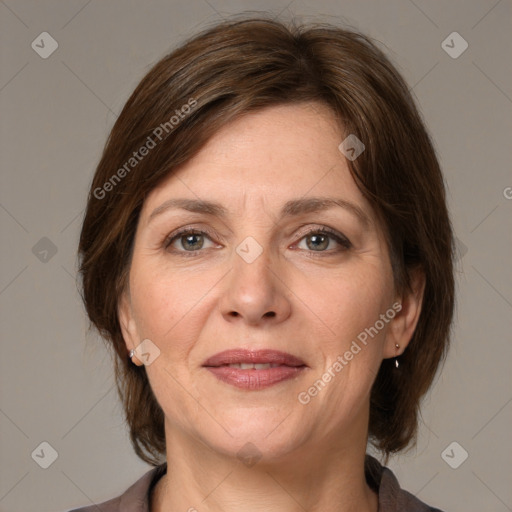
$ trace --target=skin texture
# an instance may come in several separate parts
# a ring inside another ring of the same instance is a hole
[[[280,511],[377,511],[377,496],[366,484],[364,473],[370,390],[382,360],[401,354],[408,344],[419,316],[423,286],[421,275],[414,280],[412,292],[402,296],[395,291],[388,249],[376,216],[351,177],[345,158],[338,148],[344,137],[332,113],[320,103],[273,106],[245,116],[221,129],[194,158],[182,166],[147,196],[138,223],[128,286],[119,303],[119,316],[128,351],[149,338],[161,353],[146,369],[154,393],[165,414],[168,472],[156,486],[154,510],[245,511],[267,510]],[[220,381],[202,366],[205,360],[220,351],[240,347],[252,349],[272,348],[299,356],[309,367],[295,378],[262,390],[242,390]],[[397,301],[403,308],[304,406],[297,397],[319,379],[349,348],[359,333],[370,327]],[[340,198],[357,206],[368,220],[366,224],[348,208],[338,207],[281,218],[278,212],[286,201],[316,196]],[[225,218],[171,208],[149,220],[150,214],[165,201],[175,198],[199,199],[219,202],[229,211]],[[264,251],[249,264],[235,250],[248,237],[253,237]],[[249,468],[236,454],[248,442],[261,459]],[[175,238],[167,248],[164,241],[183,226],[210,233],[203,236]],[[329,235],[324,240],[315,230],[331,228],[351,242],[348,248]]]

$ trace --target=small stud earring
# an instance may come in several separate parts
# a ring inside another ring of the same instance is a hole
[[[133,349],[131,349],[129,353],[129,357],[136,366],[140,366],[143,364],[138,364],[138,362],[132,360],[135,354],[135,350]],[[136,357],[137,361],[139,360]]]
[[[397,368],[399,367],[399,363],[397,357],[395,357],[395,367]],[[397,344],[395,344],[396,349],[398,350],[401,347]]]

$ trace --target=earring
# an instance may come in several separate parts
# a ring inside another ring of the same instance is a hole
[[[131,349],[129,353],[129,357],[136,366],[141,366],[142,364],[143,363],[138,364],[138,362],[134,361],[133,358],[135,354],[135,350],[133,349]],[[136,360],[138,361],[137,357]]]
[[[398,358],[396,356],[395,358],[395,367],[398,368],[399,366]],[[396,349],[398,350],[401,347],[397,344],[395,344]]]

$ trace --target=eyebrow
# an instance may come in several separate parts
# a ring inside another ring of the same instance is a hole
[[[370,224],[370,220],[366,213],[357,205],[344,199],[328,197],[308,197],[287,201],[282,207],[280,213],[280,217],[287,217],[322,211],[336,207],[340,207],[347,210],[357,217],[366,227]],[[167,211],[173,209],[181,209],[196,213],[200,213],[225,218],[229,215],[229,211],[219,203],[203,200],[179,198],[174,198],[166,201],[156,208],[150,215],[148,219],[148,223],[154,218]]]

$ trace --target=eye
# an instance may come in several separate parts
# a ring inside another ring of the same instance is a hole
[[[298,249],[319,253],[325,253],[329,254],[342,252],[352,247],[351,242],[343,235],[329,228],[324,227],[320,229],[316,228],[311,229],[303,235],[297,244]],[[206,231],[199,230],[192,228],[184,228],[168,236],[164,241],[163,245],[165,249],[174,252],[187,256],[192,256],[204,249],[207,249],[215,246],[211,235]],[[304,242],[306,246],[300,247]]]
[[[179,252],[195,252],[213,246],[213,244],[207,232],[189,228],[186,228],[169,236],[164,242],[164,247],[169,250],[172,246],[172,251]],[[210,241],[211,246],[205,246],[206,241]]]
[[[313,228],[304,235],[303,236],[297,245],[300,249],[316,252],[325,252],[330,253],[337,252],[341,252],[351,248],[352,246],[351,242],[341,234],[328,228],[317,229],[319,228]],[[304,242],[307,247],[299,247]],[[338,247],[332,247],[333,245]]]

